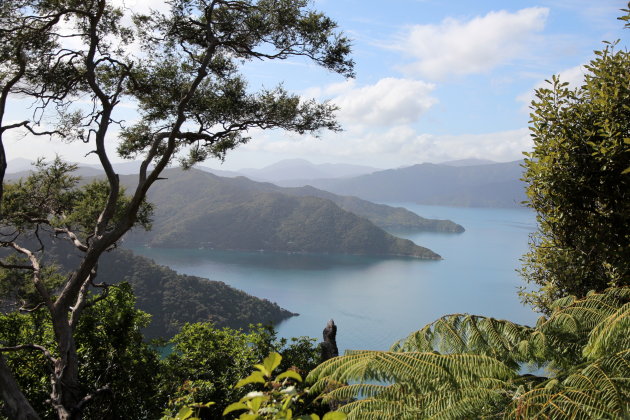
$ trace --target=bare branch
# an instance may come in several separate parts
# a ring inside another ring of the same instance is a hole
[[[45,305],[45,303],[43,302],[38,303],[37,305],[32,308],[26,308],[23,306],[27,303],[23,302],[22,306],[19,308],[18,309],[20,312],[29,313],[35,312]]]
[[[86,245],[81,242],[74,232],[73,232],[67,227],[63,228],[56,228],[54,229],[56,234],[64,234],[68,236],[68,237],[78,250],[85,252],[87,252],[88,248]]]
[[[41,352],[51,364],[54,364],[57,360],[48,349],[40,345],[34,344],[23,344],[23,345],[3,347],[0,347],[0,353],[7,352],[13,352],[25,350],[32,350]]]
[[[20,246],[13,242],[5,244],[10,247],[11,247],[28,258],[31,263],[33,275],[33,282],[36,289],[40,295],[43,299],[48,308],[52,310],[54,306],[53,302],[47,289],[40,276],[41,267],[38,258],[29,250]]]
[[[83,398],[79,402],[76,407],[76,412],[81,412],[85,406],[87,404],[97,396],[100,394],[107,392],[111,392],[109,385],[104,385],[106,386],[96,389],[94,392],[87,395]]]

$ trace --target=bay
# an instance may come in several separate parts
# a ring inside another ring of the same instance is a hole
[[[337,342],[341,352],[347,349],[386,350],[396,341],[443,315],[451,313],[473,313],[533,325],[538,315],[521,304],[517,295],[517,287],[523,284],[517,272],[520,257],[527,251],[529,234],[535,229],[535,214],[526,209],[460,208],[437,206],[426,206],[404,203],[387,203],[407,208],[424,217],[450,219],[464,226],[467,230],[460,234],[392,232],[438,252],[444,259],[440,261],[425,261],[409,258],[389,258],[341,255],[308,255],[281,253],[223,251],[199,249],[173,249],[137,247],[131,248],[137,253],[148,257],[181,273],[218,280],[256,296],[268,299],[300,315],[277,325],[278,334],[285,337],[309,336],[321,339],[321,333],[327,321],[332,318],[338,326]]]

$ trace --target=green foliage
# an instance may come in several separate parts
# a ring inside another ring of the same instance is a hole
[[[89,384],[90,390],[103,389],[84,410],[84,416],[91,419],[104,418],[155,418],[163,404],[156,392],[160,366],[159,353],[144,341],[142,330],[150,323],[150,315],[134,308],[135,301],[130,284],[122,283],[111,288],[108,297],[98,302],[84,313],[76,331],[77,340],[79,347],[77,351],[80,361],[80,376],[84,384]]]
[[[294,407],[301,402],[301,397],[306,393],[297,389],[303,378],[296,372],[292,370],[285,371],[273,377],[274,370],[280,366],[282,356],[277,353],[271,353],[264,359],[262,364],[255,365],[256,371],[236,384],[235,389],[251,384],[263,384],[264,391],[250,392],[237,402],[231,404],[224,410],[223,415],[244,410],[237,419],[244,420],[267,420],[282,419],[289,420],[294,419],[319,420],[319,416],[315,414],[305,414],[294,417]],[[331,412],[324,415],[323,420],[343,420],[347,417],[343,413]]]
[[[22,308],[28,309],[36,306],[42,302],[42,298],[37,291],[33,283],[31,273],[17,270],[0,269],[0,311],[5,313]],[[42,268],[41,273],[42,282],[48,291],[52,293],[60,287],[65,281],[65,277],[59,273],[59,267],[53,265],[49,265]],[[5,259],[6,262],[13,265],[23,265],[26,263],[25,259],[15,256],[11,256]]]
[[[528,205],[538,212],[539,231],[532,237],[531,251],[523,257],[523,278],[540,289],[522,291],[523,300],[543,311],[549,311],[549,305],[555,299],[568,294],[584,297],[589,290],[601,291],[608,287],[630,285],[630,174],[627,170],[630,166],[630,87],[627,82],[630,78],[630,53],[624,50],[616,51],[613,44],[596,53],[597,57],[586,66],[585,81],[581,87],[573,89],[556,77],[551,80],[550,87],[537,90],[533,107],[531,131],[535,149],[526,156],[524,180],[528,183]]]
[[[349,419],[424,418],[625,418],[630,412],[630,287],[610,289],[602,293],[591,293],[583,298],[568,297],[555,301],[550,317],[541,317],[535,328],[517,325],[507,321],[467,315],[450,315],[442,318],[394,345],[390,352],[358,351],[324,362],[310,373],[307,380],[315,382],[312,388],[315,392],[323,392],[324,401],[336,401]],[[528,364],[544,368],[545,376],[522,374],[522,367]]]
[[[161,392],[170,399],[168,415],[172,415],[184,406],[200,401],[211,401],[216,404],[197,408],[196,416],[206,419],[218,418],[230,402],[244,397],[252,387],[234,386],[239,379],[246,376],[266,354],[277,352],[284,353],[288,357],[273,359],[285,369],[292,368],[292,374],[298,375],[297,370],[306,372],[316,365],[318,353],[311,340],[303,337],[294,340],[287,346],[287,340],[276,340],[273,329],[260,326],[251,326],[249,332],[227,328],[219,329],[208,323],[186,324],[179,333],[172,339],[173,352],[165,359],[161,382]],[[273,371],[277,366],[274,361],[273,365],[259,365]]]
[[[40,158],[35,165],[36,170],[25,179],[4,185],[3,208],[3,217],[2,224],[29,232],[44,223],[52,228],[54,233],[60,233],[56,229],[68,229],[73,231],[82,239],[92,233],[109,194],[108,182],[98,180],[83,186],[79,186],[80,177],[71,174],[77,169],[77,165],[66,163],[58,157],[49,163]],[[153,206],[144,200],[136,215],[136,224],[150,230]],[[120,188],[114,216],[110,223],[110,228],[122,218],[130,202],[130,197],[126,196],[124,188]]]
[[[7,352],[3,354],[7,364],[13,368],[18,383],[23,391],[27,395],[36,411],[45,419],[55,418],[46,402],[49,397],[49,378],[50,374],[48,360],[41,351],[33,350],[24,352]],[[43,311],[37,311],[26,315],[15,312],[0,315],[0,345],[4,347],[11,347],[18,346],[26,342],[37,342],[44,346],[52,343],[54,339],[52,330],[50,326],[50,317]]]
[[[20,180],[16,183],[5,185],[2,205],[3,209],[3,224],[17,228],[26,229],[33,229],[40,221],[52,219],[54,224],[59,225],[64,215],[72,211],[73,204],[77,196],[77,185],[79,178],[72,175],[73,171],[77,169],[76,165],[68,164],[57,157],[50,164],[41,159],[35,163],[36,170],[24,180]]]
[[[232,417],[234,412],[242,412],[237,419],[244,420],[320,420],[318,414],[295,414],[293,410],[303,402],[302,398],[308,391],[298,389],[303,379],[295,370],[287,370],[273,377],[273,372],[280,367],[283,358],[280,354],[272,352],[259,364],[254,365],[255,371],[245,378],[238,381],[234,387],[236,389],[255,384],[262,385],[264,390],[250,392],[244,396],[237,402],[229,404],[223,411],[222,415]],[[203,404],[195,403],[184,405],[175,416],[165,415],[162,420],[198,419],[202,409],[210,407],[215,404],[211,402]],[[339,412],[328,412],[323,416],[322,420],[345,420],[346,414]]]
[[[134,299],[129,284],[121,284],[110,289],[108,296],[86,308],[76,331],[78,346],[80,376],[86,392],[96,394],[90,403],[85,407],[84,416],[91,419],[132,418],[155,418],[160,412],[163,401],[158,400],[157,387],[160,366],[158,353],[143,341],[141,330],[149,321],[148,315],[134,308]],[[41,351],[34,350],[4,353],[23,391],[42,418],[56,418],[49,404],[50,364]],[[53,348],[54,336],[49,315],[44,311],[40,310],[27,314],[12,313],[0,316],[0,342],[4,346],[18,346],[24,342],[37,343],[42,346]]]

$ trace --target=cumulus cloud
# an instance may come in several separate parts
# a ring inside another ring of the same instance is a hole
[[[468,21],[448,18],[436,25],[417,25],[410,27],[397,47],[417,60],[403,68],[408,72],[432,79],[441,79],[448,75],[459,75],[484,72],[518,57],[522,54],[533,35],[543,29],[549,12],[549,8],[531,7],[512,13],[505,11],[495,11]]]
[[[428,110],[439,101],[431,95],[436,85],[417,80],[394,78],[383,78],[374,84],[360,87],[356,86],[355,80],[341,82],[322,87],[309,88],[302,93],[305,98],[315,97],[321,99],[328,99],[340,108],[337,116],[344,125],[360,124],[370,126],[379,126],[411,123],[416,121]]]

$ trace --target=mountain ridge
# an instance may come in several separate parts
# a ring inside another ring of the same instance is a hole
[[[486,207],[519,208],[526,199],[524,183],[520,179],[522,175],[522,160],[503,163],[486,164],[467,166],[453,166],[425,163],[397,169],[390,169],[347,179],[321,180],[313,180],[311,186],[340,195],[351,194],[365,200],[381,202],[410,202],[419,204],[473,207]]]
[[[426,259],[442,259],[439,255],[408,240],[392,236],[366,219],[343,209],[330,200],[318,197],[283,194],[281,188],[271,184],[260,184],[243,177],[233,178],[222,178],[203,171],[170,169],[163,174],[169,180],[161,180],[153,186],[149,193],[148,200],[156,204],[155,223],[152,232],[132,232],[126,239],[131,243],[162,247],[202,247],[232,250],[260,250],[305,253],[337,253],[361,255],[404,256]],[[121,177],[121,183],[133,184],[133,178]]]

